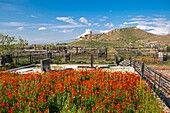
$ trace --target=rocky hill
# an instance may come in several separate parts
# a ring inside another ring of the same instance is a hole
[[[155,35],[144,31],[135,27],[129,27],[131,28],[127,28],[117,29],[113,30],[106,33],[100,34],[93,34],[91,38],[84,38],[80,40],[76,40],[70,43],[69,45],[80,46],[144,46],[148,44],[161,45],[170,45],[170,35],[163,36],[161,35]]]

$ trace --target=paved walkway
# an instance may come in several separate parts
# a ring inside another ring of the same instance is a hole
[[[52,70],[59,70],[71,68],[73,69],[77,69],[78,66],[89,66],[90,68],[90,64],[51,64],[51,66],[50,66]],[[112,66],[109,68],[105,68],[103,69],[114,71],[130,72],[135,72],[134,68],[129,66]],[[40,64],[35,67],[27,68],[18,70],[15,72],[22,73],[20,74],[25,73],[36,72],[40,72],[40,73],[42,72],[40,66]],[[109,65],[105,64],[101,65],[96,64],[96,65],[93,66],[96,67],[106,67]],[[81,69],[80,67],[79,69]]]

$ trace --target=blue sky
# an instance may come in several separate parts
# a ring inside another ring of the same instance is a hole
[[[104,33],[110,30],[119,28],[123,28],[127,27],[134,26],[151,33],[161,35],[165,35],[170,34],[170,0],[82,0],[84,1],[78,0],[0,0],[0,33],[7,34],[11,36],[20,36],[25,39],[29,41],[30,44],[37,43],[52,43],[67,42],[77,38],[76,37],[82,34],[88,29],[92,30],[93,33]]]

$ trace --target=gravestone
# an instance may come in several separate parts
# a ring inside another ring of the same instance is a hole
[[[118,58],[116,54],[112,54],[114,55],[114,59],[117,66],[119,65],[119,63]]]
[[[12,63],[13,62],[12,55],[13,54],[7,54],[9,55],[5,55],[1,56],[1,65],[3,65],[3,66],[7,63]]]
[[[163,61],[163,52],[158,52],[158,59],[161,61]]]
[[[67,53],[67,49],[68,48],[64,47],[64,50],[63,50],[65,54]]]
[[[136,50],[135,54],[136,52],[136,56],[139,56],[140,54],[139,50]]]
[[[8,63],[12,63],[13,61],[12,56],[13,55],[10,54],[6,55],[6,62]]]
[[[52,52],[49,51],[47,54],[47,57],[51,59],[52,59]]]
[[[158,52],[158,59],[161,61],[167,61],[168,57],[167,53],[163,52]]]
[[[41,60],[41,71],[44,71],[45,72],[50,69],[50,64],[51,60],[52,59],[49,58]]]
[[[65,54],[65,60],[66,62],[70,61],[70,53],[66,53],[68,54]]]

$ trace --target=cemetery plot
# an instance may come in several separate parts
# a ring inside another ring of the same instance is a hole
[[[46,72],[48,70],[50,70],[50,65],[51,59],[49,58],[47,59],[45,59],[41,60],[41,71],[45,71]]]

